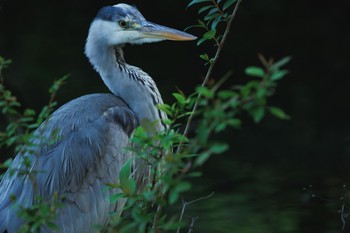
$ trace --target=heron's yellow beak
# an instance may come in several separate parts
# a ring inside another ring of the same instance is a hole
[[[137,28],[145,37],[150,38],[154,38],[162,40],[186,41],[194,40],[198,38],[194,36],[185,32],[184,32],[164,26],[153,23],[146,21],[145,21]]]

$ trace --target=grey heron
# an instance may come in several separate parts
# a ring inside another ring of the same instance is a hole
[[[170,40],[186,41],[196,39],[192,35],[147,21],[135,7],[125,4],[118,4],[113,6],[107,6],[100,9],[90,27],[85,48],[85,54],[112,94],[91,94],[80,97],[67,103],[54,112],[47,121],[35,131],[31,143],[16,156],[0,183],[0,232],[12,233],[18,231],[25,222],[16,214],[19,208],[28,207],[34,204],[36,194],[49,202],[56,195],[62,197],[63,207],[58,209],[56,223],[59,228],[59,232],[70,233],[82,233],[97,232],[94,226],[107,224],[109,219],[109,213],[113,211],[120,212],[122,207],[122,203],[111,203],[109,197],[120,190],[107,188],[106,183],[118,183],[118,174],[121,168],[131,155],[128,151],[123,149],[129,146],[129,138],[136,126],[145,122],[153,122],[157,131],[165,129],[161,119],[167,118],[165,114],[155,106],[163,101],[155,83],[151,77],[140,69],[125,62],[122,49],[125,44],[138,44]],[[30,178],[25,174],[20,174],[23,170],[27,169],[23,163],[24,158],[28,158],[32,161],[28,172],[35,172],[35,188]],[[41,232],[52,232],[49,228],[42,226]]]

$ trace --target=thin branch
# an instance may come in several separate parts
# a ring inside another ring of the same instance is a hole
[[[199,217],[194,217],[191,219],[191,223],[189,228],[188,233],[192,233],[193,231],[194,224],[195,222],[198,218]]]
[[[210,78],[215,65],[220,55],[227,38],[228,37],[231,25],[237,13],[240,3],[244,0],[238,0],[235,6],[228,22],[222,39],[219,46],[218,47],[215,55],[213,60],[210,63],[210,67],[209,67],[204,80],[201,85],[202,86],[206,86]],[[199,102],[202,96],[199,92],[191,113],[186,124],[186,126],[183,134],[185,137],[188,133],[190,125],[197,110]],[[180,142],[176,152],[178,153],[181,151],[183,142]]]
[[[341,231],[344,231],[346,226],[346,218],[348,215],[349,214],[345,213],[345,206],[346,200],[344,196],[340,212],[341,219],[342,223],[342,227]]]
[[[183,218],[184,213],[187,206],[196,202],[207,199],[213,196],[214,194],[214,192],[212,192],[212,193],[204,197],[201,197],[188,202],[184,201],[183,200],[183,204],[179,220],[179,224],[180,224]],[[178,233],[180,233],[180,227],[178,227],[177,232]],[[194,221],[193,222],[194,224]]]

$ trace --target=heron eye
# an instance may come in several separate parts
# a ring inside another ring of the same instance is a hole
[[[119,21],[119,26],[123,28],[125,28],[127,25],[126,21],[122,20]]]

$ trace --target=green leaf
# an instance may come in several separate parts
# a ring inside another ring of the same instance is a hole
[[[213,20],[212,25],[211,23],[211,28],[212,30],[216,29],[217,25],[221,20],[222,16],[221,18],[221,15],[219,16]]]
[[[232,118],[234,119],[229,119],[227,123],[229,123],[227,124],[234,128],[239,128],[241,126],[242,122],[241,120],[237,118]]]
[[[218,97],[221,99],[227,99],[231,98],[235,96],[237,96],[237,92],[230,90],[222,90],[218,92]]]
[[[162,122],[167,125],[171,125],[175,122],[173,120],[169,119],[162,119]]]
[[[208,98],[212,98],[214,95],[212,91],[208,88],[203,86],[198,86],[197,88],[197,92],[203,96]]]
[[[215,154],[220,154],[226,151],[229,147],[227,144],[223,143],[217,143],[215,144],[210,147],[210,151],[214,153]]]
[[[204,22],[201,20],[197,20],[198,24],[202,26],[204,28],[206,28],[206,26],[205,22]]]
[[[280,119],[286,120],[290,119],[290,116],[286,114],[283,110],[277,107],[269,107],[268,109],[271,114]]]
[[[25,109],[24,114],[24,116],[35,116],[36,112],[35,114],[35,110],[31,109]]]
[[[202,59],[206,61],[209,61],[210,60],[208,55],[206,52],[205,54],[201,54],[200,57]]]
[[[204,2],[211,2],[211,0],[192,0],[188,5],[187,7],[189,7],[195,4],[201,3]]]
[[[186,98],[183,94],[179,93],[172,93],[172,94],[175,98],[180,104],[185,104],[186,102]]]
[[[208,5],[210,6],[206,6],[202,7],[198,10],[198,14],[199,14],[205,11],[214,7],[213,5]]]
[[[259,123],[261,121],[265,114],[265,108],[261,106],[261,107],[256,108],[250,111],[251,116],[252,116],[255,123]]]
[[[150,201],[148,202],[154,201],[154,200],[156,197],[154,191],[144,191],[146,192],[142,192],[142,196],[144,197],[146,201]]]
[[[279,70],[275,72],[271,75],[270,79],[273,81],[276,81],[281,79],[290,72],[286,70]]]
[[[114,203],[120,199],[121,198],[125,197],[125,194],[123,193],[117,193],[110,196],[110,200],[113,204]]]
[[[225,128],[226,130],[227,125],[226,122],[223,122],[219,123],[217,126],[216,124],[215,131],[217,133],[222,132]]]
[[[157,104],[156,107],[160,110],[165,112],[166,114],[171,115],[172,115],[172,109],[170,105],[166,104]]]
[[[209,15],[215,13],[219,11],[219,8],[215,7],[209,11],[208,14]]]
[[[250,76],[257,77],[264,77],[265,73],[265,71],[263,69],[259,67],[251,66],[252,67],[248,67],[245,69],[245,73]]]
[[[273,72],[279,69],[283,66],[289,62],[290,62],[291,58],[292,57],[288,56],[286,57],[285,57],[281,59],[278,61],[277,61],[271,66],[269,68],[270,71]]]
[[[192,172],[187,175],[190,177],[201,177],[202,175],[202,173],[200,172]]]
[[[178,183],[175,188],[177,191],[178,192],[183,192],[187,191],[191,188],[191,184],[189,182],[183,181],[179,183]]]
[[[224,11],[228,8],[234,3],[238,0],[228,0],[224,3],[223,8]]]
[[[196,44],[198,46],[203,43],[203,42],[207,40],[207,39],[203,37],[204,38],[199,39]]]
[[[55,81],[49,89],[49,93],[52,94],[56,93],[62,85],[63,85],[70,75],[66,75],[61,78]]]
[[[204,17],[204,20],[207,21],[213,20],[215,18],[221,16],[221,14],[219,13],[212,13],[214,14],[209,14]]]
[[[131,162],[129,161],[123,166],[119,173],[120,188],[122,189],[125,194],[130,195],[134,194],[136,190],[136,183],[130,175],[130,166]]]
[[[10,166],[12,162],[12,158],[8,159],[4,162],[2,163],[0,163],[0,168],[5,169],[6,169]]]
[[[200,166],[204,164],[204,162],[206,162],[210,157],[211,153],[207,151],[202,153],[196,158],[194,165],[195,163],[195,166]]]
[[[216,34],[216,29],[212,29],[214,30],[211,30],[207,32],[203,35],[203,39],[204,38],[208,40],[210,40],[214,38]]]
[[[191,188],[191,184],[189,182],[183,181],[179,183],[175,185],[175,187],[170,190],[169,197],[169,202],[170,204],[174,204],[178,199],[180,193],[187,191]]]

